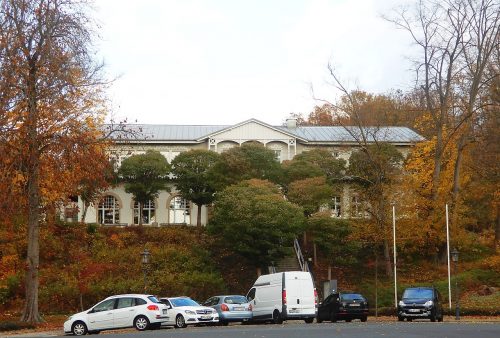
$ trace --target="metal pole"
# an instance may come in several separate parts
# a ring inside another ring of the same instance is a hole
[[[144,293],[146,293],[147,287],[147,266],[145,265],[143,266],[144,280]]]
[[[394,266],[394,293],[395,307],[397,310],[397,278],[396,259],[396,230],[395,211],[395,205],[393,205],[393,246]]]
[[[450,263],[450,248],[449,233],[449,229],[448,204],[446,204],[446,225],[447,245],[447,253],[448,281],[449,301],[449,308],[451,314],[452,307],[451,288],[451,284]]]
[[[460,312],[459,308],[460,308],[459,302],[459,298],[458,279],[458,274],[457,263],[456,261],[454,265],[455,267],[455,282],[456,296],[455,294],[456,302],[456,308],[455,310],[456,320],[460,320]]]

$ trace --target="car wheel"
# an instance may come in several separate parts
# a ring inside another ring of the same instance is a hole
[[[333,311],[330,316],[330,321],[333,323],[337,321],[337,317],[335,313]]]
[[[273,313],[273,323],[276,324],[282,324],[283,322],[282,316],[281,315],[279,311],[277,310],[276,309]]]
[[[312,318],[308,318],[304,319],[305,323],[309,324],[312,323],[313,323],[314,319],[314,317],[310,317]]]
[[[71,330],[74,335],[79,336],[85,335],[88,332],[86,324],[81,321],[77,321],[72,325],[72,329]]]
[[[361,322],[366,322],[367,320],[367,316],[364,316],[360,318]]]
[[[316,320],[318,324],[319,323],[322,323],[323,321],[323,319],[322,319],[318,316]]]
[[[144,316],[139,316],[135,318],[134,323],[134,327],[139,331],[144,331],[148,329],[150,325],[148,318]]]
[[[431,322],[435,322],[436,320],[436,314],[433,312],[431,312],[431,314],[429,318],[430,318]]]
[[[438,318],[438,322],[443,322],[443,315],[442,315]]]
[[[219,322],[221,326],[228,326],[229,322],[225,320],[220,320]]]
[[[180,314],[178,315],[177,316],[175,322],[175,327],[178,328],[183,328],[187,326],[185,322],[185,321],[184,317]]]

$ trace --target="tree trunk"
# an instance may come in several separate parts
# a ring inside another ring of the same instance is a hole
[[[441,126],[438,126],[438,129],[436,137],[436,141],[434,159],[434,167],[432,179],[431,197],[434,202],[438,198],[438,190],[440,181],[441,165],[443,149],[443,139]]]
[[[393,273],[391,260],[389,246],[387,238],[384,238],[384,258],[386,274],[389,277],[393,277]]]
[[[40,157],[38,141],[37,127],[38,119],[37,115],[36,92],[36,66],[31,64],[28,80],[28,116],[26,121],[27,129],[28,155],[27,164],[27,173],[28,179],[27,183],[28,193],[28,227],[26,268],[25,283],[25,303],[21,321],[33,323],[43,322],[38,310],[39,278],[39,244],[40,210],[40,192],[39,179]]]
[[[256,270],[257,277],[260,277],[262,275],[261,268],[259,267],[257,267]]]
[[[497,205],[496,211],[496,218],[495,237],[495,248],[497,252],[500,251],[500,205]]]
[[[201,227],[201,220],[202,206],[201,204],[197,204],[197,227]]]

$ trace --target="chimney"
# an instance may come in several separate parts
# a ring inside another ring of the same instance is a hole
[[[288,129],[295,129],[297,126],[297,119],[295,118],[290,118],[286,119],[286,125]]]

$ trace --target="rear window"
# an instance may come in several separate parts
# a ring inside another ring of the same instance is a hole
[[[149,296],[147,297],[151,302],[156,303],[162,303],[154,296]]]
[[[224,298],[224,303],[229,304],[243,304],[248,302],[245,296],[229,296]]]
[[[414,289],[406,289],[403,295],[403,298],[408,299],[432,299],[433,297],[433,293],[432,289],[427,289],[418,288]]]
[[[364,301],[366,299],[360,294],[341,294],[341,299],[342,301],[347,300],[360,300]]]

